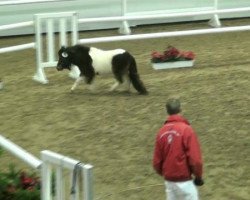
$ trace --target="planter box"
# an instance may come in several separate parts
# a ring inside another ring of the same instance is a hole
[[[192,67],[194,64],[195,60],[189,60],[187,61],[178,61],[172,62],[156,63],[152,63],[153,68],[157,70],[162,69],[178,68],[187,67]]]

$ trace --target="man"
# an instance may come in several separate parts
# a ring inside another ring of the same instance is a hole
[[[195,186],[200,186],[204,184],[202,177],[202,170],[203,166],[202,162],[200,146],[196,135],[194,131],[187,120],[180,114],[181,110],[181,105],[179,99],[169,99],[166,105],[166,109],[169,116],[163,126],[159,131],[156,137],[154,153],[153,158],[153,166],[156,172],[160,175],[165,179],[166,192],[167,196],[167,200],[198,200],[198,192]]]

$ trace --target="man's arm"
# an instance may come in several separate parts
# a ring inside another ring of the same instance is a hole
[[[185,135],[187,135],[186,146],[188,162],[190,168],[192,173],[195,177],[197,181],[202,180],[203,169],[203,165],[200,146],[198,139],[195,133],[191,127],[190,127],[185,130],[189,132]]]
[[[156,172],[160,175],[162,175],[162,154],[159,141],[158,138],[159,137],[156,137],[154,150],[153,159],[153,167]]]

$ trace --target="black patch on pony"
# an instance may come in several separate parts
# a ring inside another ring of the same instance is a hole
[[[75,65],[79,68],[80,72],[80,76],[84,76],[86,78],[85,80],[87,84],[90,84],[94,78],[95,74],[94,67],[93,69],[92,63],[92,59],[89,54],[90,48],[85,46],[77,45],[74,46],[65,48],[66,47],[62,47],[58,52],[59,60],[58,59],[57,70],[69,69],[68,70],[72,69],[71,68],[71,65]],[[62,53],[66,53],[68,56],[67,58],[63,57]]]

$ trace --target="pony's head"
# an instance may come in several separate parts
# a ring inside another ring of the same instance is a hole
[[[57,67],[56,67],[58,71],[60,71],[64,69],[66,69],[70,70],[71,68],[72,61],[71,63],[72,58],[71,51],[70,53],[69,49],[63,46],[62,46],[60,50],[58,51],[58,55],[59,59],[57,65]]]

